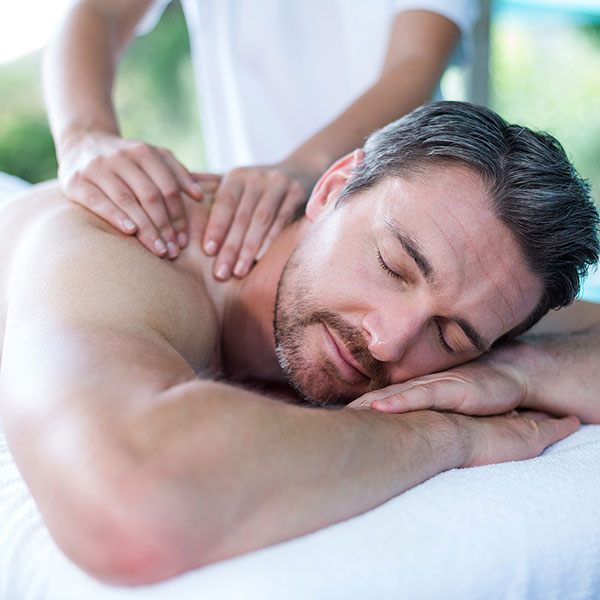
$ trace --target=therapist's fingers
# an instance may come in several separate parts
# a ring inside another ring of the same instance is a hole
[[[226,280],[231,277],[233,268],[245,235],[250,225],[254,212],[256,206],[260,197],[263,192],[262,182],[257,178],[253,178],[246,181],[236,210],[233,219],[214,264],[214,273],[215,277],[221,280]],[[219,193],[218,191],[212,211],[216,210],[219,199]]]
[[[196,183],[200,186],[202,191],[204,195],[214,195],[219,187],[223,179],[222,175],[210,173],[205,173],[193,172],[192,175]]]
[[[283,178],[274,178],[272,182],[263,190],[260,198],[257,203],[246,231],[233,270],[233,274],[238,277],[242,277],[247,274],[254,262],[267,232],[272,226],[280,211],[287,194],[287,181]]]
[[[216,192],[213,205],[205,233],[203,243],[203,248],[208,255],[215,255],[219,250],[226,237],[237,210],[246,186],[245,182],[240,174],[241,169],[235,169],[224,177],[220,187]]]
[[[294,180],[289,186],[285,197],[281,205],[274,221],[264,238],[256,255],[256,260],[260,260],[268,250],[282,231],[291,223],[301,206],[305,206],[308,198],[308,194],[305,188]]]
[[[112,198],[119,197],[122,209],[137,226],[136,236],[142,245],[155,254],[160,257],[169,256],[169,249],[145,211],[131,191],[128,195],[122,190],[125,186],[123,181],[116,176],[106,176],[103,181],[103,192],[108,196]]]
[[[114,204],[103,191],[93,184],[86,181],[81,181],[67,189],[68,197],[77,203],[83,206],[125,234],[130,235],[136,233],[138,229],[134,222],[130,219],[129,215]]]
[[[166,245],[168,256],[173,259],[178,255],[179,249],[174,228],[173,228],[167,206],[167,201],[161,190],[148,173],[135,163],[130,162],[122,165],[118,168],[118,175],[125,182],[132,192],[138,206],[147,217],[137,220],[141,214],[140,210],[135,210],[130,197],[124,195],[115,197],[120,207],[128,213],[136,223],[139,229],[138,237],[145,239],[153,237],[152,248],[160,247],[160,240]],[[179,189],[172,177],[168,178],[171,185],[166,184],[167,176],[159,171],[152,176],[163,183],[165,192],[179,194]],[[133,209],[136,217],[132,213]]]

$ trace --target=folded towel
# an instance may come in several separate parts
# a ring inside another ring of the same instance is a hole
[[[559,600],[600,599],[600,426],[584,426],[575,434],[558,443],[534,460],[452,471],[437,476],[381,506],[362,515],[307,536],[200,569],[156,585],[129,589],[103,585],[84,574],[61,553],[50,537],[13,461],[0,429],[0,599],[5,600],[198,600],[260,600],[412,599]]]

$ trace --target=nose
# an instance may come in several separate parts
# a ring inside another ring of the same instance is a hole
[[[423,328],[425,320],[424,312],[416,308],[408,309],[400,313],[396,312],[386,315],[380,312],[372,312],[365,315],[362,321],[362,327],[366,335],[367,346],[373,357],[378,361],[391,363],[399,361],[406,351],[417,338]]]

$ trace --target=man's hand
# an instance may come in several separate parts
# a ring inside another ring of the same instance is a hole
[[[281,231],[291,222],[299,207],[305,204],[316,179],[284,162],[273,165],[235,168],[224,177],[221,187],[217,192],[204,238],[203,247],[208,255],[218,254],[214,264],[214,276],[221,280],[227,280],[233,275],[240,278],[247,274],[255,261],[261,258]]]
[[[188,245],[189,233],[181,193],[185,192],[195,200],[202,200],[202,189],[189,171],[176,159],[170,151],[137,141],[123,139],[116,135],[99,132],[82,134],[65,141],[59,152],[59,179],[66,195],[71,199],[87,208],[124,233],[130,235],[135,234],[145,247],[159,256],[177,257],[180,249]]]
[[[533,458],[541,454],[544,449],[578,430],[581,421],[575,416],[554,418],[544,413],[531,411],[520,413],[512,411],[505,415],[490,417],[467,417],[456,415],[457,420],[468,422],[462,424],[465,428],[465,440],[468,450],[468,458],[463,466],[468,467],[485,465]]]
[[[444,410],[471,415],[493,415],[502,414],[524,405],[527,394],[526,383],[516,364],[510,364],[491,353],[485,357],[449,370],[424,376],[367,393],[348,405],[349,408],[369,408],[386,413],[400,413],[424,409]]]

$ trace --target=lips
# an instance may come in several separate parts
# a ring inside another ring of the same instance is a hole
[[[328,352],[343,378],[355,383],[368,379],[368,375],[363,370],[359,364],[342,342],[337,339],[333,332],[323,323],[323,327],[325,338],[325,345]]]

